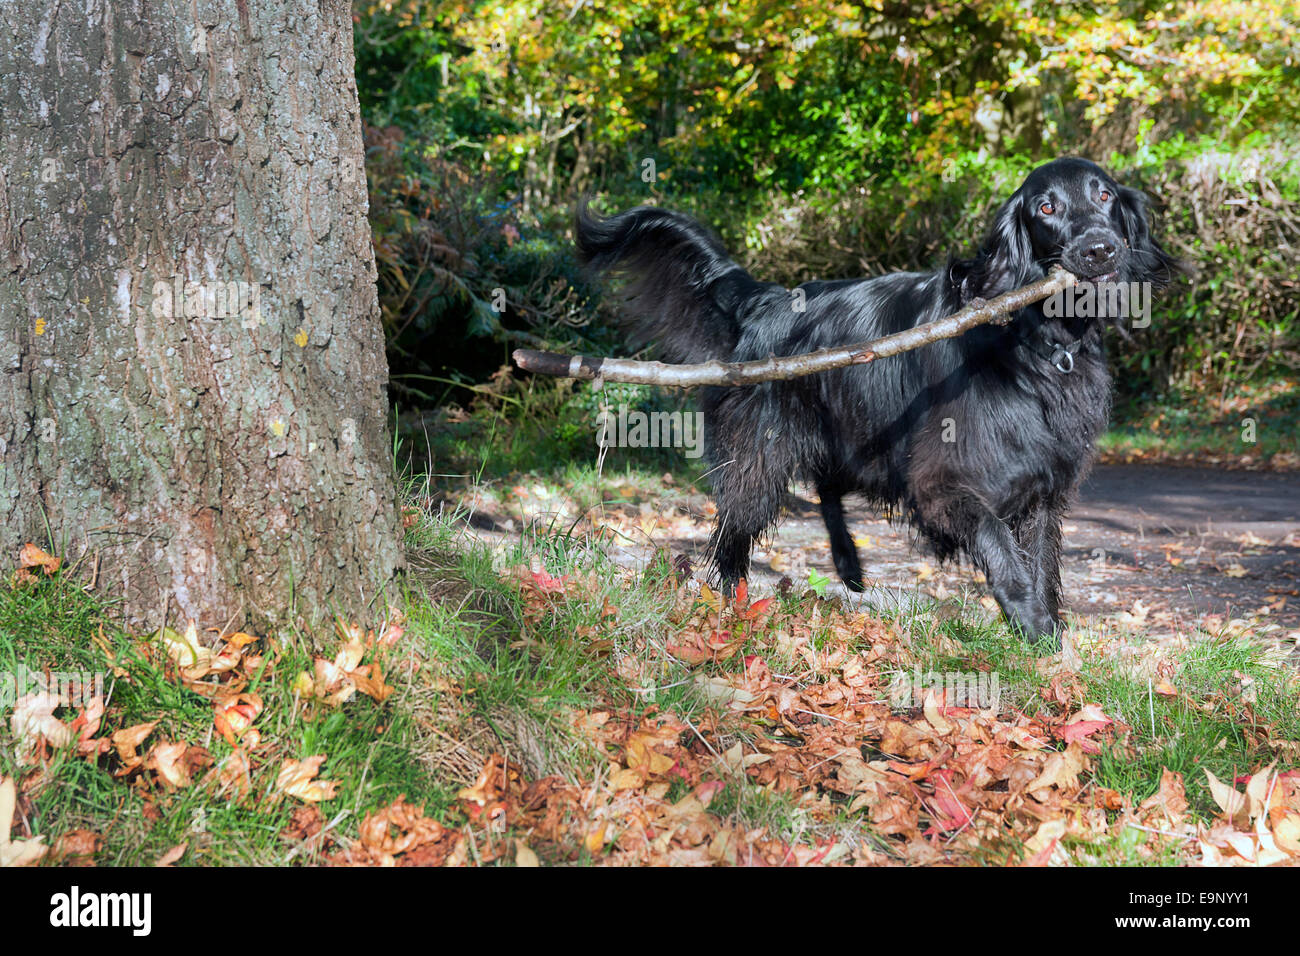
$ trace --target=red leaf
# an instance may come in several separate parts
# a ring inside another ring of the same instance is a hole
[[[932,824],[924,833],[925,836],[933,836],[940,832],[944,832],[965,827],[973,820],[973,811],[960,800],[951,783],[952,771],[946,769],[934,770],[931,777],[934,787],[934,794],[927,804],[931,810]]]
[[[545,593],[550,593],[563,594],[566,581],[564,577],[558,578],[554,577],[544,570],[538,571],[532,571],[531,575],[538,589]]]
[[[1105,715],[1097,704],[1087,704],[1059,730],[1060,737],[1068,744],[1077,742],[1085,752],[1095,754],[1101,752],[1097,744],[1086,738],[1112,724],[1113,720]]]

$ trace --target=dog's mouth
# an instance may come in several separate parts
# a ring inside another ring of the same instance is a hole
[[[1080,282],[1088,282],[1100,284],[1114,281],[1118,276],[1120,270],[1116,269],[1111,271],[1103,273],[1090,275],[1083,275],[1079,276]]]

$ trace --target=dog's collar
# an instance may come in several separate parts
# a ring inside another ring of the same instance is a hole
[[[1020,339],[1032,351],[1046,360],[1061,373],[1068,374],[1073,372],[1075,364],[1075,357],[1083,342],[1082,338],[1060,343],[1055,337],[1041,331],[1021,333]]]

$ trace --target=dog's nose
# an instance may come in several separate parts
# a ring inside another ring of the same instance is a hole
[[[1085,249],[1083,253],[1083,259],[1090,266],[1096,267],[1106,265],[1115,257],[1116,251],[1114,244],[1106,241],[1101,241],[1093,244]]]

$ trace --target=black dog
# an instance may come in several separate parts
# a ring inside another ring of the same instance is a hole
[[[791,478],[800,476],[816,484],[838,574],[851,589],[863,588],[859,558],[843,516],[842,496],[859,491],[878,507],[901,510],[941,560],[965,554],[983,571],[1004,614],[1026,637],[1058,641],[1060,520],[1093,458],[1094,442],[1108,421],[1111,384],[1103,349],[1104,318],[1096,308],[1062,309],[1041,304],[1021,310],[1007,326],[984,326],[888,359],[812,376],[745,387],[703,389],[705,439],[718,509],[711,550],[722,583],[729,591],[747,571],[752,543],[773,527]],[[793,291],[756,280],[733,262],[714,235],[686,215],[644,206],[601,221],[579,210],[576,242],[584,259],[598,269],[614,268],[634,278],[627,291],[641,341],[656,340],[668,361],[751,360],[867,340],[938,319],[977,297],[987,299],[1042,277],[1056,262],[1102,291],[1107,283],[1165,284],[1181,266],[1150,236],[1146,196],[1118,184],[1094,163],[1067,157],[1035,169],[1000,210],[977,256],[931,273],[897,273],[870,279],[808,282]]]

